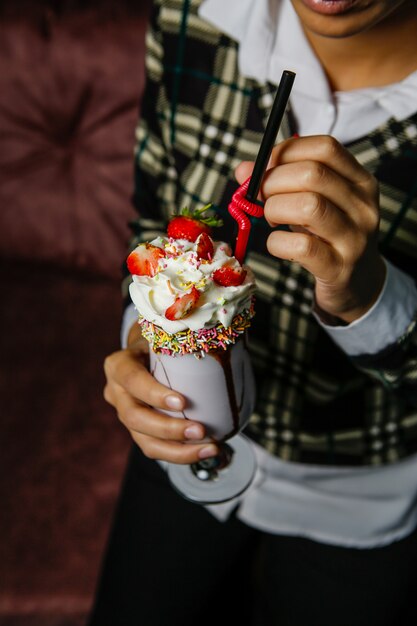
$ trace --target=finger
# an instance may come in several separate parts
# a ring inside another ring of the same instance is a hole
[[[200,440],[204,438],[205,432],[203,425],[197,422],[179,418],[166,416],[150,407],[136,401],[120,386],[114,394],[116,398],[114,405],[117,411],[119,418],[128,429],[139,434],[144,434],[156,438],[175,441],[194,440]]]
[[[105,361],[104,368],[108,380],[120,386],[136,399],[142,400],[141,401],[156,408],[179,411],[183,409],[185,405],[185,400],[183,396],[158,382],[129,350],[122,350],[110,355]]]
[[[272,152],[270,162],[270,167],[274,167],[280,164],[284,164],[311,160],[325,165],[353,184],[370,184],[375,181],[374,177],[364,168],[360,164],[353,155],[334,138],[328,135],[319,135],[317,136],[310,136],[287,140],[275,146]]]
[[[248,177],[252,175],[253,170],[254,166],[254,162],[244,161],[236,168],[235,173],[236,178],[240,185],[244,183]],[[260,189],[257,196],[257,200],[263,202],[265,199],[261,189]]]
[[[174,463],[181,464],[191,464],[203,459],[215,456],[220,452],[215,443],[195,444],[183,444],[175,442],[170,442],[158,439],[145,435],[132,432],[132,438],[142,450],[147,457],[156,460],[163,460]]]
[[[240,185],[252,174],[254,166],[254,162],[248,161],[243,161],[236,167],[235,172],[235,176],[237,181]]]
[[[301,192],[297,193],[286,193],[274,195],[266,200],[264,216],[271,226],[285,224],[295,226],[300,226],[336,246],[339,240],[344,241],[355,235],[356,231],[352,222],[347,215],[323,196],[313,192]]]
[[[316,278],[328,283],[335,283],[345,267],[342,256],[331,246],[326,242],[310,234],[294,232],[275,231],[268,236],[267,245],[268,250],[271,254],[280,258],[297,262],[316,277]]]
[[[262,184],[262,192],[267,199],[274,195],[285,193],[309,192],[321,195],[348,215],[356,224],[368,219],[368,215],[377,213],[377,209],[356,190],[351,183],[323,164],[312,161],[302,161],[278,166],[267,171]]]

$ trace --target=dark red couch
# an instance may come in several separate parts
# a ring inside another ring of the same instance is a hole
[[[1,406],[0,501],[0,624],[10,626],[80,626],[90,608],[98,569],[129,446],[129,438],[102,397],[104,356],[118,346],[121,308],[120,269],[125,253],[131,207],[134,130],[143,83],[143,53],[147,3],[139,0],[135,3],[81,3],[84,9],[72,3],[51,2],[1,5],[0,26],[0,251],[1,300],[0,315]]]

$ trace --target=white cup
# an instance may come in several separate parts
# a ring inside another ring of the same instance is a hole
[[[188,419],[202,423],[206,427],[207,440],[223,441],[233,436],[245,426],[253,412],[255,400],[255,384],[249,354],[246,347],[246,340],[243,336],[236,343],[224,350],[206,353],[204,357],[198,359],[192,354],[170,356],[150,351],[150,371],[157,380],[166,386],[182,394],[186,399],[186,407],[182,412],[164,411],[171,416]]]

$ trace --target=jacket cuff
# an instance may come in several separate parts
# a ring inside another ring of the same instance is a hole
[[[342,326],[332,326],[324,323],[317,314],[313,313],[320,325],[338,346],[348,355],[353,357],[366,354],[371,355],[377,354],[396,342],[403,336],[416,314],[417,306],[417,288],[412,278],[385,260],[387,271],[384,286],[377,300],[365,315],[350,324]]]

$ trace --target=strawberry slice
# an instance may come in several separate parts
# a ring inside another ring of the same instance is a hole
[[[214,252],[214,248],[212,240],[207,233],[203,232],[198,237],[196,241],[197,245],[196,250],[198,258],[204,260],[211,260],[213,256]]]
[[[185,239],[194,243],[202,232],[208,234],[211,232],[211,227],[221,226],[223,221],[212,214],[207,213],[211,205],[207,205],[198,210],[192,211],[187,208],[183,208],[180,213],[173,218],[168,225],[167,230],[168,236],[174,239]]]
[[[165,257],[165,251],[158,247],[148,243],[138,245],[136,249],[131,252],[127,259],[127,266],[129,271],[132,275],[147,276],[154,277],[159,270],[158,263],[161,258]]]
[[[213,279],[217,284],[225,287],[232,286],[238,286],[243,283],[247,273],[242,267],[235,268],[225,265],[218,269],[213,272]]]
[[[196,305],[200,295],[199,291],[193,285],[190,292],[180,296],[176,298],[174,302],[171,306],[167,308],[165,312],[165,316],[168,320],[175,321],[183,318],[187,316],[193,310]]]

